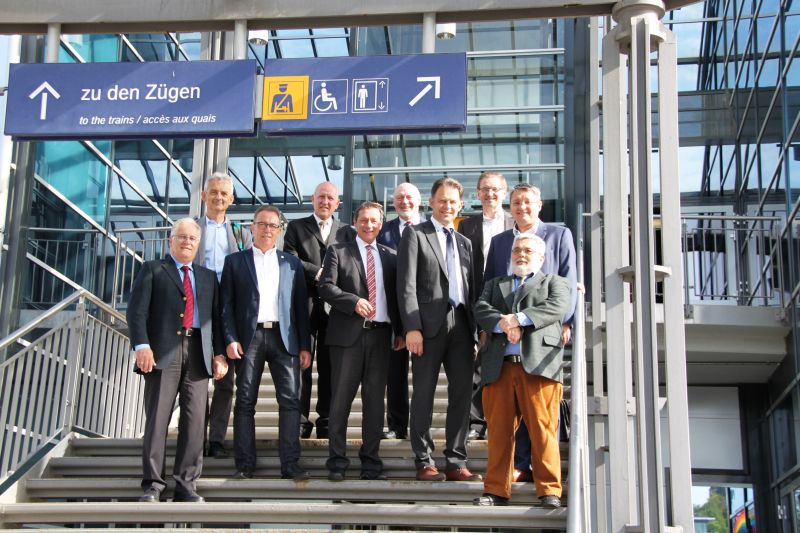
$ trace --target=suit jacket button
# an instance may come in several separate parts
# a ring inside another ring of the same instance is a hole
[[[177,332],[176,330],[176,334],[179,336],[181,336],[182,333],[179,329]]]
[[[187,299],[187,297],[184,296],[183,299],[185,302]]]
[[[181,313],[180,312],[179,317],[183,318],[184,317],[184,313]]]

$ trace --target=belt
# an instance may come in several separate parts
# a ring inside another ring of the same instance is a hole
[[[391,324],[387,322],[377,322],[373,321],[365,320],[363,324],[363,329],[371,329],[386,328],[390,328]]]
[[[180,328],[177,332],[178,337],[179,336],[183,336],[188,337],[200,335],[201,329],[199,328]]]
[[[265,321],[267,322],[259,323],[257,324],[257,328],[260,329],[276,329],[280,326],[278,321]]]
[[[504,357],[504,362],[518,363],[522,363],[522,356],[520,355],[508,355]]]

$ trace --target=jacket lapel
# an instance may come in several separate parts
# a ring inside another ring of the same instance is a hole
[[[324,245],[325,243],[322,237],[320,229],[316,221],[315,217],[312,215],[305,219],[306,228],[308,232],[316,238],[320,243]],[[331,230],[333,233],[333,225]]]
[[[162,267],[165,271],[170,279],[174,282],[182,294],[184,294],[183,282],[182,282],[175,263],[172,257],[168,256],[162,260]]]
[[[421,225],[426,236],[443,273],[447,277],[447,268],[445,260],[442,254],[441,248],[435,228],[432,222],[428,221]]]
[[[255,269],[254,258],[254,253],[252,248],[246,250],[244,257],[244,261],[247,266],[248,271],[251,277],[253,285],[257,288],[255,289],[258,290],[258,280]]]
[[[359,275],[363,287],[368,291],[366,268],[361,257],[359,247],[356,241],[348,243],[347,249],[352,258],[352,260]],[[373,243],[373,247],[375,247],[376,243]]]
[[[515,295],[513,283],[513,279],[509,276],[505,276],[499,281],[498,286],[501,294],[508,310],[514,313],[514,305]]]
[[[459,262],[461,269],[464,291],[464,296],[467,301],[469,300],[469,276],[471,265],[471,257],[467,250],[465,242],[466,238],[455,232],[455,243],[459,253]],[[482,227],[481,229],[481,235],[482,233]]]

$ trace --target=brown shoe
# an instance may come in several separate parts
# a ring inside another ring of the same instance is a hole
[[[416,479],[420,481],[445,481],[445,475],[439,472],[435,465],[428,465],[418,469],[417,468]]]
[[[459,468],[446,470],[445,474],[448,481],[481,481],[483,477],[479,474],[474,474],[465,467]]]
[[[513,475],[513,482],[533,482],[531,470],[521,470],[515,469]]]

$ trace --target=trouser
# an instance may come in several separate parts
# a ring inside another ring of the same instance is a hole
[[[499,379],[484,387],[483,402],[489,434],[487,466],[484,484],[485,492],[506,498],[510,498],[513,475],[513,456],[515,444],[515,433],[522,417],[528,428],[532,450],[530,457],[537,496],[554,495],[560,497],[562,492],[559,442],[557,437],[558,411],[563,392],[562,383],[526,373],[521,363],[504,362]]]
[[[225,439],[232,408],[233,400],[235,377],[235,365],[231,364],[226,374],[222,379],[214,381],[214,389],[210,405],[208,419],[208,441],[213,442],[222,443]]]
[[[405,348],[397,351],[392,350],[389,356],[387,368],[386,408],[387,429],[406,434],[408,429],[409,419],[409,389],[408,385],[409,353]]]
[[[190,494],[195,492],[196,481],[201,475],[203,463],[203,442],[208,385],[209,378],[203,358],[200,335],[182,338],[180,353],[168,367],[145,374],[144,403],[146,419],[143,440],[142,456],[143,476],[141,485],[144,490],[152,487],[162,492],[166,486],[165,476],[166,442],[169,423],[172,417],[176,397],[179,398],[180,415],[178,427],[178,438],[173,473],[176,484],[175,494]]]
[[[311,424],[309,417],[310,411],[310,403],[313,379],[314,360],[316,361],[317,379],[317,396],[316,411],[317,415],[316,424],[317,430],[327,430],[330,406],[331,388],[331,369],[329,349],[325,342],[328,318],[323,312],[319,311],[315,320],[317,326],[313,336],[314,348],[312,352],[312,364],[301,373],[301,423],[306,426]]]
[[[241,471],[252,472],[256,465],[255,434],[255,424],[254,417],[259,387],[265,364],[268,363],[275,389],[279,410],[279,454],[282,470],[286,471],[286,466],[298,462],[301,453],[298,430],[300,421],[299,400],[299,359],[286,351],[278,329],[264,329],[258,328],[242,359],[236,361],[237,368],[236,383],[236,402],[234,408],[234,444],[236,468]]]
[[[333,471],[345,471],[350,464],[346,456],[346,431],[353,401],[360,384],[362,401],[362,445],[359,452],[362,474],[369,472],[378,473],[382,471],[382,462],[379,456],[379,449],[382,435],[384,411],[383,399],[386,388],[386,371],[391,350],[391,327],[362,330],[354,344],[347,348],[332,346],[330,351],[332,367],[332,396],[329,423],[329,458],[326,466]]]
[[[412,355],[412,374],[413,392],[410,409],[410,438],[417,468],[435,464],[431,454],[435,448],[431,432],[434,398],[440,370],[443,364],[448,381],[448,402],[445,432],[446,441],[444,453],[446,470],[465,467],[467,459],[466,444],[469,422],[469,413],[474,339],[469,329],[466,311],[460,307],[448,311],[447,317],[440,331],[432,337],[423,339],[423,356]]]

